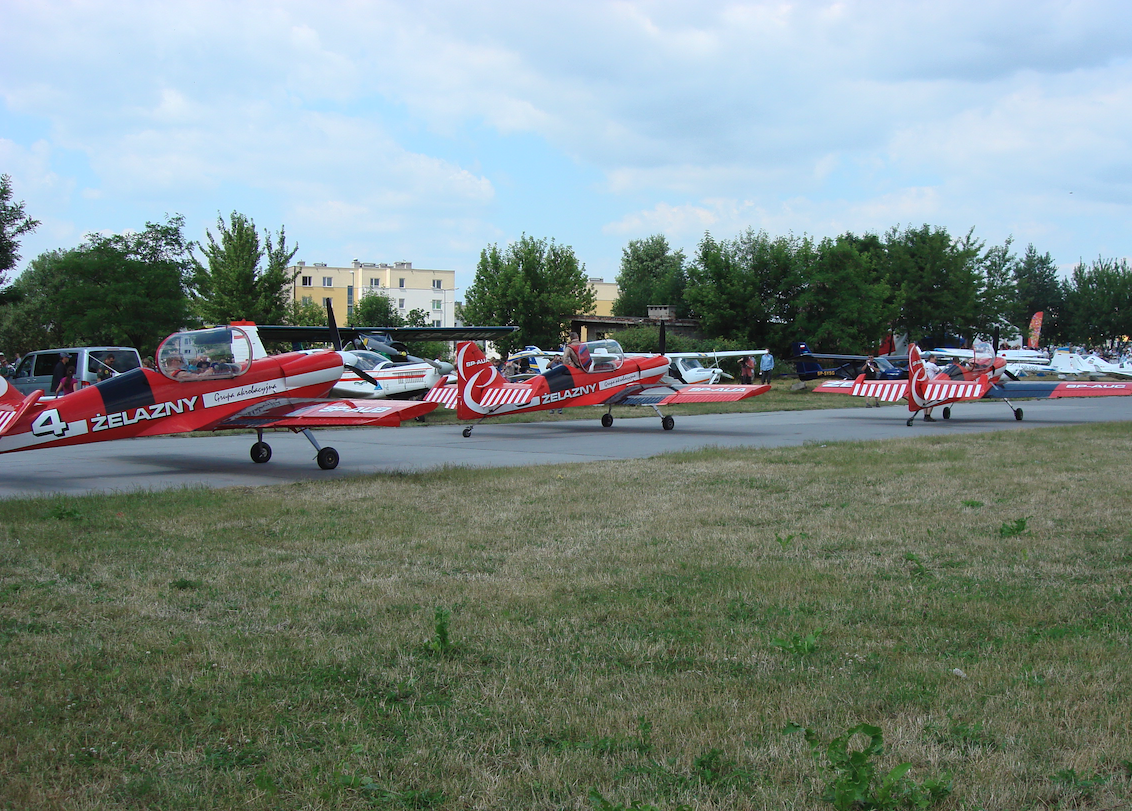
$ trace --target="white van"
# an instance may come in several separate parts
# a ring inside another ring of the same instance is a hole
[[[74,365],[76,372],[76,389],[95,384],[99,381],[140,367],[141,361],[138,351],[131,347],[78,347],[43,350],[24,355],[9,381],[11,385],[25,395],[37,390],[43,390],[47,396],[55,395],[51,385],[55,368],[63,352],[70,355],[69,365]]]

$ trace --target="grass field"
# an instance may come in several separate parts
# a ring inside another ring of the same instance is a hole
[[[1132,764],[1132,424],[1117,424],[951,438],[921,438],[771,450],[703,451],[641,461],[357,478],[345,483],[0,502],[0,807],[26,809],[163,808],[705,809],[832,808],[823,794],[864,782],[862,806],[843,793],[840,807],[926,807],[953,809],[1129,808]],[[826,748],[862,723],[883,738],[883,752],[867,753],[868,733]],[[905,773],[886,795],[880,780],[902,763]]]

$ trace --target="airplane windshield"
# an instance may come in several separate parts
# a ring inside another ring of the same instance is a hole
[[[245,332],[237,327],[229,327],[176,333],[165,340],[157,349],[157,365],[162,374],[171,380],[186,381],[232,378],[243,374],[249,368],[252,355],[251,341]]]
[[[991,343],[984,341],[976,341],[973,346],[973,361],[976,366],[986,366],[992,364],[995,356]]]
[[[586,342],[583,346],[588,349],[589,361],[588,371],[597,372],[615,371],[621,367],[624,359],[624,353],[618,341],[607,339],[603,340]]]
[[[392,365],[388,358],[378,353],[366,350],[352,350],[351,353],[357,360],[357,367],[364,371],[368,371],[380,368],[384,365]]]

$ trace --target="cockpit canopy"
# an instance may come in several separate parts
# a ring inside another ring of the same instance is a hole
[[[160,372],[169,379],[181,382],[197,380],[234,378],[244,374],[251,365],[252,344],[248,335],[237,326],[181,332],[170,335],[157,349],[157,365]]]
[[[584,342],[581,346],[587,351],[578,353],[586,364],[586,371],[593,372],[602,372],[615,371],[622,366],[624,359],[624,353],[619,343],[613,339]]]

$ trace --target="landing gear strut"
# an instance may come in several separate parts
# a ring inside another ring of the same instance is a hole
[[[309,429],[303,428],[302,432],[317,451],[316,460],[320,468],[324,470],[331,470],[337,467],[339,460],[339,454],[333,447],[321,447]]]

